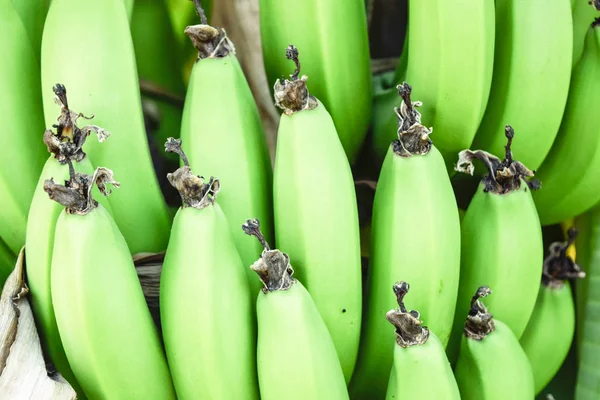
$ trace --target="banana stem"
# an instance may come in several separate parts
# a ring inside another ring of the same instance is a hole
[[[192,0],[195,5],[196,9],[201,21],[201,24],[206,25],[208,24],[207,18],[204,10],[201,5],[201,1],[199,0]]]
[[[298,49],[294,46],[290,44],[286,50],[286,59],[291,60],[295,63],[296,67],[296,68],[294,72],[291,76],[291,80],[294,81],[298,79],[301,68],[300,62],[299,59],[299,53]]]
[[[386,313],[386,318],[395,328],[396,340],[397,344],[403,348],[426,343],[429,337],[429,331],[427,327],[422,326],[422,322],[418,311],[412,310],[408,312],[404,304],[404,296],[408,293],[410,286],[406,281],[396,282],[393,286],[393,290],[400,308],[391,310]]]
[[[260,229],[260,223],[258,219],[249,219],[242,226],[243,231],[248,235],[256,237],[264,248],[259,259],[249,268],[256,272],[263,283],[263,293],[267,293],[277,291],[289,290],[296,281],[293,277],[294,271],[290,263],[289,256],[277,249],[271,250]]]
[[[295,46],[290,44],[286,49],[286,58],[293,61],[296,67],[293,74],[290,76],[290,80],[283,78],[276,80],[274,87],[274,91],[275,105],[282,109],[286,115],[292,115],[297,112],[304,110],[311,110],[319,106],[316,98],[310,95],[306,83],[308,76],[303,76],[298,78],[300,71],[299,51]]]
[[[486,286],[480,286],[471,300],[471,308],[467,317],[464,329],[464,333],[468,338],[476,340],[481,340],[495,330],[495,325],[492,314],[488,313],[488,311],[481,299],[492,293],[491,289]]]
[[[547,287],[551,289],[559,289],[563,287],[566,280],[571,279],[580,279],[585,277],[585,272],[581,270],[580,266],[567,254],[567,250],[577,237],[578,231],[575,227],[571,227],[568,231],[568,239],[564,242],[554,242],[549,247],[549,255],[544,259],[542,278],[542,283]]]

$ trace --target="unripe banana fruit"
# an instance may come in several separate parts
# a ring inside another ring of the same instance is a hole
[[[536,209],[531,196],[531,190],[540,187],[537,180],[526,181],[525,178],[531,178],[534,174],[521,163],[513,159],[511,147],[515,132],[510,126],[506,126],[506,135],[508,139],[503,160],[481,150],[474,151],[465,150],[460,153],[457,167],[458,171],[472,174],[474,169],[473,163],[474,159],[480,159],[486,166],[489,172],[480,185],[467,210],[462,225],[462,242],[460,283],[453,331],[448,350],[449,358],[452,363],[455,359],[464,325],[464,316],[468,311],[469,300],[478,287],[488,283],[495,288],[496,294],[489,301],[495,315],[512,330],[517,339],[523,334],[536,302],[543,262],[543,245],[541,229]]]
[[[311,78],[311,93],[322,102],[330,113],[343,147],[349,160],[354,159],[365,137],[371,118],[371,95],[372,89],[366,16],[363,0],[302,0],[260,0],[260,27],[264,60],[268,81],[275,82],[287,68],[287,64],[280,54],[291,42],[303,51],[304,62],[303,69],[304,73]]]
[[[207,182],[202,178],[192,174],[187,158],[181,147],[181,140],[169,138],[165,146],[167,151],[179,154],[185,165],[168,176],[169,181],[180,193],[184,203],[175,216],[161,274],[160,306],[162,330],[166,351],[178,399],[258,399],[255,344],[256,340],[254,307],[246,272],[236,248],[225,216],[215,201],[220,188],[219,180],[212,178]]]
[[[324,105],[308,93],[305,76],[299,77],[298,49],[291,45],[286,52],[287,59],[294,60],[297,67],[290,79],[277,80],[274,87],[276,104],[284,110],[279,125],[274,173],[273,192],[276,239],[277,245],[285,249],[294,261],[299,278],[306,286],[332,336],[347,382],[352,375],[358,351],[361,321],[361,271],[359,223],[355,189],[351,169],[337,134],[333,121]],[[318,192],[307,190],[306,182],[318,183]],[[339,280],[342,285],[331,285],[333,280]]]
[[[12,252],[4,242],[0,238],[0,287],[3,287],[6,280],[12,271],[17,257]]]
[[[394,284],[393,289],[398,302],[399,308],[388,311],[385,318],[395,326],[396,345],[394,347],[394,361],[388,384],[386,400],[442,399],[451,400],[460,400],[460,393],[442,343],[434,333],[422,325],[419,312],[414,310],[409,311],[405,308],[403,300],[409,289],[409,284],[403,281]]]
[[[550,253],[544,261],[542,280],[535,307],[530,320],[520,342],[530,361],[534,375],[535,393],[537,394],[547,385],[557,372],[563,363],[571,346],[575,329],[575,308],[570,283],[566,280],[586,277],[580,268],[567,254],[567,249],[574,242],[577,232],[573,228],[569,233],[569,240],[564,243],[557,242],[551,244],[549,249]]]
[[[207,25],[202,8],[197,6],[203,23],[187,27],[185,32],[198,51],[198,58],[193,68],[184,107],[181,129],[181,139],[186,144],[189,161],[200,173],[215,173],[227,189],[219,195],[219,203],[228,221],[237,248],[245,267],[252,264],[260,247],[257,243],[249,242],[239,227],[249,215],[254,215],[262,221],[268,240],[272,237],[272,170],[264,132],[256,104],[235,53],[234,45],[227,37],[225,31]],[[253,294],[260,290],[260,283],[251,271],[247,270]]]
[[[259,293],[256,306],[258,327],[257,361],[261,400],[305,400],[312,399],[345,400],[349,399],[341,366],[331,336],[310,295],[301,283],[292,277],[294,271],[290,263],[290,256],[276,249],[271,250],[260,230],[259,221],[249,219],[242,228],[248,235],[255,235],[264,248],[260,257],[250,268],[257,273],[264,285],[263,290]],[[330,285],[344,285],[343,281],[329,281]]]
[[[147,399],[166,400],[175,398],[172,382],[158,334],[146,303],[127,244],[109,213],[91,197],[91,189],[94,184],[103,192],[107,191],[106,184],[117,185],[110,170],[98,167],[93,176],[75,173],[72,169],[67,186],[56,184],[50,179],[45,182],[44,189],[52,198],[68,208],[60,214],[56,226],[51,272],[51,288],[53,305],[60,334],[70,366],[88,398],[95,399]]]
[[[574,68],[581,59],[584,49],[585,38],[591,24],[594,22],[595,18],[600,17],[600,11],[595,7],[600,7],[600,2],[597,0],[592,1],[588,0],[571,0],[575,2],[572,6],[573,30],[573,59],[572,63]]]
[[[534,399],[534,381],[530,363],[518,340],[507,325],[492,317],[480,299],[491,293],[489,287],[480,287],[471,300],[471,307],[465,324],[461,342],[460,353],[455,370],[455,375],[460,391],[461,399],[466,400],[501,400],[505,399],[524,400]],[[518,296],[519,292],[513,290],[512,294]]]
[[[411,86],[405,83],[397,87],[403,100],[401,106],[395,109],[398,119],[397,138],[390,146],[378,180],[373,208],[371,250],[371,265],[369,271],[367,308],[364,318],[361,345],[356,370],[351,383],[350,390],[354,398],[375,399],[384,397],[390,369],[393,361],[392,343],[386,340],[386,321],[380,317],[394,305],[394,300],[386,293],[399,276],[405,277],[414,288],[413,303],[417,309],[430,316],[430,327],[445,347],[451,333],[460,273],[460,225],[458,209],[443,158],[430,139],[431,129],[422,125],[420,113],[415,109],[421,103],[411,101]]]

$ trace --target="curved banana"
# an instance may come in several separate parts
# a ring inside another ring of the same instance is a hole
[[[165,348],[178,398],[183,399],[258,399],[258,388],[256,370],[256,337],[253,305],[247,274],[237,251],[225,216],[215,201],[220,187],[218,179],[211,178],[208,182],[192,174],[187,158],[181,148],[181,141],[169,138],[165,146],[167,151],[181,155],[185,165],[168,176],[169,181],[180,193],[184,203],[175,216],[161,275],[160,302],[161,322]]]
[[[421,117],[416,108],[421,102],[411,102],[411,86],[405,83],[397,88],[403,100],[401,106],[396,109],[398,120],[398,138],[390,146],[379,177],[373,208],[371,248],[371,267],[369,271],[367,309],[364,317],[361,343],[357,365],[350,388],[353,398],[375,399],[383,397],[393,359],[392,343],[386,340],[386,323],[380,316],[395,305],[392,299],[387,294],[387,289],[393,285],[396,277],[401,276],[412,283],[414,290],[413,302],[416,308],[429,316],[429,327],[439,338],[444,346],[448,341],[452,328],[460,271],[460,223],[457,205],[443,159],[429,137],[432,130],[421,125]]]
[[[575,308],[570,283],[566,280],[586,277],[580,268],[567,254],[567,249],[574,242],[577,231],[573,228],[569,233],[569,240],[564,243],[557,242],[550,245],[548,257],[544,261],[542,280],[535,307],[527,327],[520,340],[522,346],[530,361],[534,375],[535,391],[537,395],[546,386],[558,371],[567,356],[572,343],[575,329]]]
[[[596,18],[600,17],[600,11],[596,9],[596,5],[600,8],[600,3],[596,1],[596,3],[589,0],[574,0],[572,7],[573,33],[573,55],[572,66],[575,67],[582,57],[584,49],[585,38],[590,26]]]
[[[538,168],[550,150],[557,135],[568,95],[571,72],[571,57],[573,45],[573,26],[569,0],[550,0],[542,4],[534,0],[496,0],[495,5],[496,25],[501,31],[496,37],[492,86],[485,114],[473,143],[473,147],[480,148],[493,154],[502,153],[504,143],[502,136],[506,124],[510,124],[523,136],[515,146],[515,151],[524,164],[533,170]]]
[[[449,166],[453,163],[457,152],[470,146],[476,133],[484,113],[490,91],[494,53],[494,0],[461,0],[448,2],[443,0],[409,0],[408,49],[406,71],[406,80],[414,86],[414,97],[423,100],[423,123],[427,126],[433,126],[436,132],[436,145]],[[391,113],[392,106],[385,115],[385,125],[378,121],[374,123],[374,133],[375,147],[382,158],[391,142],[395,138],[396,120]],[[401,62],[398,71],[404,68]]]
[[[321,100],[331,115],[341,142],[348,158],[352,162],[356,156],[366,135],[371,118],[371,94],[372,90],[367,28],[364,2],[360,0],[306,0],[299,2],[295,0],[260,0],[260,26],[265,67],[269,82],[275,82],[287,68],[287,63],[281,56],[281,52],[291,43],[302,49],[304,59],[303,72],[311,78],[311,93]]]
[[[258,297],[256,306],[258,329],[257,360],[261,400],[305,400],[310,399],[345,400],[349,399],[342,369],[331,336],[310,295],[301,283],[291,276],[294,274],[289,255],[276,249],[271,250],[260,230],[259,220],[254,219],[246,222],[243,226],[244,232],[257,238],[264,248],[260,257],[250,268],[257,273],[264,286]],[[343,279],[335,279],[330,285],[345,285]]]
[[[176,399],[166,361],[158,335],[144,297],[127,244],[109,213],[91,197],[91,188],[95,184],[103,193],[107,192],[107,184],[119,185],[113,179],[112,171],[99,166],[93,176],[76,173],[70,167],[70,179],[66,187],[56,183],[51,179],[45,181],[44,189],[50,196],[66,207],[67,211],[61,213],[56,224],[51,271],[51,284],[52,300],[60,335],[70,366],[87,397],[94,399]]]
[[[179,42],[175,34],[170,18],[164,18],[169,13],[165,0],[135,0],[131,24],[131,32],[139,77],[164,91],[183,97],[185,93],[182,72],[182,65],[179,48]],[[180,106],[161,100],[156,100],[146,96],[142,97],[143,106],[154,119],[158,125],[153,135],[150,139],[152,145],[160,157],[166,154],[162,150],[167,139],[181,128],[182,111]],[[176,168],[178,160],[176,156],[168,158]],[[180,1],[185,4],[191,1]],[[179,31],[177,36],[183,36]]]
[[[460,281],[454,325],[450,342],[447,350],[451,361],[455,360],[464,323],[463,316],[467,314],[469,301],[473,293],[485,282],[496,288],[496,294],[489,302],[490,307],[494,307],[494,314],[510,328],[518,339],[522,336],[535,305],[543,263],[543,245],[541,229],[536,209],[531,196],[531,190],[539,187],[539,182],[524,180],[534,175],[523,164],[513,159],[511,150],[514,130],[508,125],[505,132],[508,140],[505,150],[505,157],[502,161],[494,156],[481,150],[475,151],[466,150],[460,153],[456,171],[472,174],[474,169],[473,160],[477,158],[483,161],[490,172],[483,179],[467,210],[462,223],[462,243]]]
[[[284,110],[279,124],[274,173],[273,192],[276,239],[277,245],[285,249],[294,261],[299,279],[304,282],[331,334],[347,381],[349,381],[355,365],[359,342],[361,321],[361,269],[359,224],[355,188],[350,166],[340,143],[333,121],[324,105],[309,94],[306,85],[306,77],[299,78],[298,50],[291,45],[286,52],[287,59],[295,61],[297,68],[290,80],[278,80],[274,87],[276,104]],[[306,190],[306,182],[318,183],[319,191]],[[334,278],[342,281],[344,285],[331,285]]]
[[[126,239],[131,253],[147,251],[156,252],[164,250],[167,244],[170,224],[170,215],[161,193],[151,160],[143,119],[133,46],[123,0],[53,0],[46,21],[42,45],[42,82],[45,88],[57,82],[65,83],[76,102],[75,108],[85,115],[96,113],[96,122],[114,134],[106,144],[90,143],[88,154],[93,164],[100,165],[112,165],[117,175],[122,176],[123,189],[108,199],[114,211],[115,221]],[[54,115],[54,103],[49,99],[44,97],[44,109],[47,123],[51,125]]]
[[[584,212],[600,201],[600,187],[596,184],[600,179],[600,137],[595,115],[589,112],[588,105],[600,103],[600,23],[589,28],[586,38],[584,53],[573,72],[569,97],[559,134],[548,156],[538,171],[537,175],[543,183],[543,189],[535,193],[533,197],[543,225],[550,225],[580,214]]]
[[[0,78],[0,106],[2,113],[0,119],[0,140],[7,146],[0,160],[0,196],[2,203],[0,210],[0,237],[13,253],[17,254],[24,244],[28,210],[38,177],[47,154],[40,136],[44,129],[44,123],[42,110],[39,62],[33,49],[26,29],[10,0],[0,0],[0,37],[6,38],[0,41],[0,52],[9,61],[2,63]]]
[[[39,64],[40,51],[44,22],[49,8],[50,0],[8,0],[8,2],[12,2],[15,11],[19,14],[30,40],[31,46],[35,53],[36,59]]]
[[[219,203],[228,220],[236,246],[245,266],[251,265],[260,249],[258,243],[249,243],[239,228],[248,215],[255,215],[262,221],[268,239],[272,237],[272,171],[265,136],[260,117],[249,87],[235,54],[235,48],[224,32],[208,25],[202,9],[198,4],[202,24],[187,27],[185,31],[198,51],[198,59],[193,69],[186,97],[181,128],[181,140],[187,144],[190,163],[196,165],[199,172],[213,172],[228,190],[220,194]],[[248,269],[252,293],[257,294],[261,285]]]
[[[395,326],[396,345],[394,347],[394,360],[387,389],[386,400],[417,399],[437,399],[460,400],[460,393],[449,362],[444,351],[444,346],[435,333],[424,327],[419,319],[420,313],[414,310],[408,311],[404,306],[403,299],[409,289],[409,284],[403,281],[394,284],[393,289],[398,301],[399,308],[388,311],[386,315],[387,320]]]
[[[460,353],[455,370],[455,375],[460,391],[461,399],[466,400],[484,399],[489,400],[514,399],[525,400],[534,398],[534,381],[530,363],[518,340],[509,327],[492,316],[480,299],[491,293],[490,289],[484,286],[479,288],[471,300],[471,305],[464,328],[464,333],[461,340]],[[513,296],[516,292],[518,297],[519,292],[512,291]]]
[[[44,136],[44,140],[53,155],[46,161],[33,196],[28,216],[25,251],[27,266],[26,270],[32,307],[42,345],[55,367],[80,395],[82,394],[67,360],[59,334],[52,302],[51,285],[51,265],[56,223],[60,213],[65,209],[61,205],[48,199],[48,195],[44,190],[45,179],[52,178],[58,182],[65,182],[71,177],[67,162],[76,163],[73,167],[79,173],[92,174],[94,170],[90,162],[81,149],[88,134],[94,131],[99,134],[99,140],[103,141],[109,134],[100,128],[92,125],[81,128],[77,126],[78,115],[69,109],[65,89],[60,83],[54,87],[56,104],[61,105],[61,112],[56,125],[57,135],[48,129]],[[105,196],[95,196],[108,211],[113,212]],[[99,194],[96,188],[92,194]]]

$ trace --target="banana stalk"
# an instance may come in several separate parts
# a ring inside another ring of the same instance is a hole
[[[330,400],[349,399],[342,369],[331,336],[310,295],[301,283],[292,277],[294,270],[290,263],[290,256],[276,249],[271,250],[260,230],[259,220],[254,219],[246,222],[243,226],[244,232],[257,237],[264,249],[260,257],[250,268],[257,273],[264,286],[258,297],[256,306],[258,327],[257,360],[261,400],[278,400],[284,398],[288,400],[324,399]],[[343,280],[328,281],[331,286],[345,284]]]
[[[535,0],[495,0],[496,25],[501,31],[496,37],[492,86],[485,114],[473,143],[473,147],[480,148],[493,154],[501,153],[504,145],[502,134],[505,124],[509,123],[523,136],[515,146],[515,150],[524,164],[533,170],[538,168],[550,150],[557,134],[567,99],[572,64],[571,59],[573,44],[573,24],[570,9],[569,0],[552,0],[541,3]]]
[[[88,151],[92,163],[98,165],[113,165],[116,174],[122,176],[123,190],[108,199],[114,211],[115,220],[126,239],[131,253],[146,251],[155,252],[164,250],[167,244],[170,220],[169,211],[163,199],[153,168],[144,126],[133,46],[123,0],[53,0],[46,21],[42,44],[42,82],[45,88],[56,82],[63,82],[77,101],[77,108],[85,115],[97,114],[96,122],[114,134],[111,140],[101,146],[91,142]],[[54,108],[53,102],[45,98],[44,107],[47,125],[51,124]]]
[[[519,341],[530,361],[534,375],[535,394],[538,394],[551,380],[558,371],[566,358],[572,343],[575,330],[575,308],[570,283],[566,280],[586,277],[585,274],[567,253],[569,247],[574,241],[578,231],[574,229],[570,229],[568,242],[563,243],[557,242],[550,245],[549,254],[544,261],[542,281],[532,316],[523,335]]]
[[[181,141],[169,138],[165,146],[167,151],[179,154],[185,165],[168,176],[169,182],[180,192],[183,202],[175,217],[161,275],[160,306],[162,329],[166,352],[173,378],[174,385],[179,399],[258,399],[255,344],[256,336],[253,308],[247,274],[237,251],[225,216],[215,201],[220,188],[219,180],[211,178],[207,183],[202,177],[192,175],[187,158],[181,147]]]
[[[0,236],[12,253],[17,254],[24,245],[28,210],[34,190],[46,156],[40,134],[44,129],[42,109],[39,62],[36,58],[36,53],[31,44],[28,32],[10,0],[0,0],[0,38],[0,53],[10,61],[3,62],[0,77],[0,106],[2,113],[0,120],[0,139],[7,147],[0,159],[0,190],[2,201],[0,212]]]
[[[473,162],[476,158],[482,160],[490,172],[482,181],[467,210],[462,225],[462,244],[460,282],[454,325],[451,339],[447,350],[451,361],[455,360],[464,324],[463,316],[467,314],[469,301],[472,295],[482,283],[488,283],[496,288],[496,294],[489,302],[490,307],[494,307],[494,314],[509,327],[518,339],[522,336],[535,305],[543,263],[543,246],[541,230],[536,209],[531,196],[531,191],[539,187],[539,182],[535,180],[525,181],[534,174],[521,163],[513,159],[511,149],[514,131],[510,126],[506,126],[506,135],[508,142],[505,148],[505,157],[502,161],[493,155],[481,150],[474,151],[466,150],[460,153],[456,169],[461,172],[472,174],[474,169]]]
[[[534,399],[534,382],[533,375],[529,361],[518,340],[507,325],[491,316],[480,299],[491,293],[489,287],[479,287],[471,302],[471,307],[467,317],[461,342],[460,353],[455,371],[455,375],[460,391],[461,399],[468,400]]]
[[[294,61],[297,67],[290,80],[278,80],[274,87],[276,104],[284,110],[279,125],[273,184],[276,239],[277,245],[285,249],[295,262],[299,279],[304,282],[331,334],[347,381],[349,381],[355,365],[359,342],[361,319],[361,272],[359,224],[355,190],[351,170],[339,139],[332,119],[324,105],[308,93],[305,77],[299,78],[300,66],[298,59],[298,51],[293,45],[286,50],[287,58]],[[319,191],[306,190],[306,182],[318,182]],[[331,285],[332,280],[340,280],[343,285]]]
[[[59,182],[69,181],[70,175],[68,163],[77,163],[72,167],[81,173],[93,174],[94,169],[82,149],[87,136],[93,132],[97,134],[99,141],[103,141],[111,134],[93,124],[79,129],[77,122],[79,115],[68,108],[66,88],[59,84],[53,87],[56,103],[61,106],[61,111],[55,125],[57,133],[47,130],[44,135],[44,142],[52,154],[46,162],[35,189],[28,216],[26,239],[27,281],[31,292],[31,304],[36,321],[42,346],[57,370],[75,389],[81,396],[82,392],[72,372],[65,354],[59,333],[52,302],[51,285],[51,273],[52,251],[54,244],[56,222],[64,208],[56,202],[49,200],[44,188],[45,179],[51,178]],[[109,212],[113,212],[105,197],[96,195],[101,193],[95,188],[93,194]]]
[[[550,153],[539,170],[537,175],[543,183],[543,189],[535,193],[533,197],[543,225],[550,225],[583,213],[600,201],[600,187],[596,184],[600,179],[600,135],[598,135],[598,127],[594,113],[589,113],[589,104],[597,104],[600,100],[600,22],[592,25],[587,32],[584,53],[581,60],[574,68],[568,102],[558,136]]]
[[[52,300],[61,339],[70,365],[88,398],[133,399],[174,399],[175,395],[166,361],[158,335],[144,297],[127,244],[109,213],[91,197],[91,188],[95,183],[102,193],[107,193],[107,184],[119,185],[114,181],[112,171],[101,167],[97,168],[93,176],[76,173],[70,163],[70,179],[65,186],[54,183],[53,179],[45,180],[44,189],[50,197],[66,207],[66,212],[62,212],[56,224],[51,273]]]
[[[574,5],[572,5],[573,35],[573,55],[572,66],[575,67],[582,57],[584,49],[585,38],[590,26],[596,18],[600,17],[600,12],[596,7],[600,7],[600,2],[587,0],[574,0]]]
[[[409,311],[405,308],[403,300],[409,289],[409,284],[403,281],[394,284],[393,289],[398,302],[399,308],[388,311],[385,318],[395,326],[396,345],[394,347],[394,360],[386,395],[386,400],[410,400],[419,398],[428,399],[460,400],[460,393],[449,362],[444,351],[444,346],[437,336],[426,327],[422,326],[419,312],[414,310]],[[436,384],[431,384],[433,380]]]
[[[341,142],[348,158],[352,163],[364,139],[371,119],[371,94],[372,90],[366,16],[363,0],[305,0],[300,2],[293,0],[260,0],[260,25],[265,67],[269,82],[275,82],[287,68],[286,62],[281,56],[281,52],[291,43],[302,49],[306,62],[303,66],[304,73],[311,77],[311,91],[314,96],[321,100],[331,115]]]
[[[460,223],[457,205],[443,159],[429,137],[432,131],[421,124],[420,114],[416,109],[420,102],[411,102],[411,86],[405,83],[397,88],[403,100],[401,106],[395,109],[398,119],[398,138],[390,146],[379,177],[373,208],[371,250],[371,267],[369,271],[367,308],[364,319],[361,344],[357,366],[350,388],[353,398],[375,399],[383,398],[393,360],[392,342],[386,341],[386,323],[380,316],[395,305],[392,298],[386,295],[387,289],[393,285],[396,277],[400,276],[411,282],[415,292],[413,299],[416,308],[430,316],[429,327],[446,347],[451,332],[458,288],[460,267]]]
[[[189,160],[200,171],[213,171],[228,189],[219,196],[219,203],[227,218],[236,246],[245,266],[251,265],[260,249],[258,243],[249,243],[239,228],[248,215],[256,215],[263,223],[267,238],[272,238],[272,211],[271,206],[272,174],[266,141],[259,114],[251,92],[235,54],[235,48],[224,32],[208,25],[201,7],[197,4],[202,24],[187,27],[185,31],[198,51],[198,59],[193,69],[184,107],[181,134],[182,141],[187,143]],[[260,284],[248,269],[253,295],[259,292]]]
[[[452,165],[457,152],[471,145],[483,116],[490,91],[494,53],[494,0],[461,0],[449,2],[442,0],[409,0],[409,20],[405,50],[406,66],[401,62],[397,70],[397,76],[413,84],[415,97],[423,101],[423,123],[427,126],[433,126],[436,131],[436,146],[442,154],[448,165]],[[390,112],[391,105],[385,115],[385,123],[375,120],[373,133],[377,152],[383,157],[394,137],[396,120]]]

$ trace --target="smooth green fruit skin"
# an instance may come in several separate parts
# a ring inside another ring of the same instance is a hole
[[[597,332],[600,321],[600,208],[597,206],[583,217],[589,218],[589,233],[587,237],[589,256],[586,261],[581,262],[587,277],[582,281],[587,281],[584,291],[576,293],[578,300],[578,311],[584,311],[576,317],[582,320],[581,324],[577,327],[582,329],[579,339],[579,368],[575,396],[575,400],[588,400],[597,399],[600,395],[600,337]],[[579,246],[577,256],[579,261]],[[578,290],[582,287],[578,286]]]
[[[547,158],[535,175],[542,181],[542,189],[533,195],[543,225],[550,225],[581,214],[592,207],[600,201],[600,188],[597,183],[600,179],[600,139],[597,122],[594,114],[589,112],[589,104],[597,104],[600,100],[600,28],[589,28],[583,56],[573,72],[569,97],[559,134]]]
[[[300,282],[296,281],[289,290],[264,293],[259,293],[256,306],[258,327],[257,361],[261,400],[279,400],[284,398],[289,400],[325,399],[330,400],[349,399],[341,366],[329,333],[310,295]]]
[[[453,331],[447,350],[450,362],[455,360],[472,296],[481,285],[488,285],[495,293],[485,301],[493,315],[508,325],[518,339],[522,336],[534,308],[538,292],[543,263],[543,242],[539,220],[529,189],[523,181],[519,190],[503,195],[483,192],[484,184],[480,185],[467,210],[462,225],[462,244],[460,282]]]
[[[517,137],[512,146],[512,150],[516,158],[531,170],[538,169],[551,148],[558,132],[568,95],[571,72],[571,58],[573,43],[573,28],[569,0],[553,0],[542,3],[536,0],[496,0],[495,5],[496,25],[500,30],[496,37],[492,86],[485,114],[471,148],[482,149],[493,154],[503,154],[506,141],[504,133],[506,124],[510,124],[515,130]]]
[[[56,225],[55,238],[61,238],[54,243],[51,274],[52,299],[59,331],[70,366],[88,398],[93,399],[121,399],[125,400],[142,399],[174,399],[175,395],[168,367],[158,335],[146,303],[127,244],[109,214],[101,205],[86,215],[61,213]]]
[[[253,295],[257,294],[261,286],[255,274],[249,268],[261,253],[262,249],[258,241],[249,239],[240,227],[247,218],[258,218],[261,223],[261,229],[269,242],[272,237],[272,171],[265,137],[257,107],[238,61],[234,54],[221,58],[204,59],[197,61],[193,69],[184,108],[181,130],[181,137],[184,149],[194,170],[204,177],[213,176],[218,177],[224,190],[219,193],[219,203],[228,220],[231,231],[243,264],[247,271]]]
[[[273,185],[276,241],[278,247],[289,254],[298,277],[306,286],[330,332],[348,382],[354,369],[359,344],[362,301],[359,221],[354,184],[349,164],[336,133],[334,124],[324,105],[320,103],[315,109],[301,111],[290,116],[283,114],[279,126]],[[306,190],[309,181],[318,186],[318,190]]]
[[[127,16],[129,21],[132,21],[134,9],[135,7],[136,0],[124,0],[124,3],[126,8]]]
[[[40,50],[44,22],[48,11],[50,0],[12,0],[12,3],[15,10],[19,15],[25,27],[30,40],[31,46],[34,50],[36,55],[36,59],[39,64]]]
[[[434,333],[430,331],[430,336],[425,344],[411,346],[405,349],[395,343],[394,350],[394,362],[391,375],[387,393],[386,400],[440,399],[455,400],[460,400],[460,393],[449,362],[446,356],[443,344]]]
[[[145,132],[133,46],[123,0],[53,0],[46,22],[42,45],[42,84],[46,94],[58,82],[65,85],[70,106],[76,111],[95,118],[87,123],[101,126],[113,134],[103,144],[90,139],[86,150],[93,164],[109,168],[114,171],[115,179],[121,183],[121,188],[109,198],[118,225],[126,239],[131,253],[163,251],[167,245],[170,220],[169,211],[163,199],[154,171]],[[54,124],[59,110],[50,94],[43,97],[47,126]],[[80,119],[80,125],[86,124],[86,120]]]
[[[466,400],[502,400],[506,399],[523,400],[529,400],[534,398],[534,379],[530,364],[527,356],[509,327],[500,321],[495,319],[496,330],[480,341],[466,338],[463,334],[461,342],[460,355],[455,370],[455,375],[460,391],[461,399]],[[495,291],[493,295],[485,300],[490,300],[500,291]]]
[[[590,0],[571,0],[575,2],[572,8],[573,30],[573,59],[572,64],[574,68],[580,60],[583,54],[586,34],[595,18],[600,17],[600,13],[590,2]]]
[[[183,96],[185,92],[182,75],[182,64],[179,54],[179,42],[176,37],[170,19],[164,17],[169,13],[165,0],[136,0],[131,23],[131,33],[134,46],[139,78],[147,81],[175,95]],[[174,136],[181,126],[182,112],[181,107],[165,102],[143,97],[143,103],[157,110],[159,119],[159,125],[153,135],[151,144],[159,155],[178,161],[178,156],[174,153],[165,153],[164,144],[168,137]],[[178,36],[186,36],[181,31]]]
[[[4,0],[0,2],[0,36],[6,39],[0,41],[0,52],[8,61],[3,63],[0,75],[0,107],[2,114],[0,129],[0,139],[11,147],[3,152],[0,168],[0,196],[2,200],[2,207],[0,211],[0,237],[13,253],[17,254],[24,245],[28,210],[38,177],[47,154],[42,138],[44,131],[44,123],[42,110],[39,63],[36,58],[36,54],[31,46],[27,32],[11,1]]]
[[[234,244],[227,221],[218,204],[200,210],[193,208],[180,208],[175,217],[162,271],[160,299],[162,329],[166,352],[178,398],[183,399],[258,399],[258,388],[256,366],[256,332],[252,298],[246,272]]]
[[[274,84],[282,75],[286,76],[293,71],[293,63],[285,58],[285,49],[291,43],[299,49],[301,64],[301,75],[309,76],[308,85],[309,92],[324,103],[332,116],[341,142],[350,162],[354,159],[366,135],[371,118],[371,96],[372,90],[367,25],[363,0],[305,0],[300,2],[293,0],[260,0],[260,26],[265,67],[269,83]]]
[[[26,271],[28,285],[30,289],[30,299],[42,346],[49,356],[55,367],[81,396],[81,390],[68,363],[60,337],[52,302],[51,285],[51,274],[52,252],[54,243],[56,222],[65,208],[55,201],[51,200],[43,188],[44,182],[48,179],[53,178],[55,183],[63,183],[69,179],[69,165],[62,165],[51,155],[46,162],[38,181],[29,211],[25,249],[27,266]],[[87,157],[73,166],[77,172],[93,175],[94,169]],[[94,198],[110,212],[112,211],[106,197],[102,196],[96,187],[92,191]]]
[[[550,381],[558,371],[566,358],[572,343],[575,329],[575,308],[569,281],[562,288],[554,289],[541,285],[535,307],[527,327],[520,340],[521,345],[528,357],[532,367],[534,378],[535,393],[538,394]]]
[[[0,238],[0,288],[4,286],[4,283],[10,274],[13,270],[17,259],[16,255],[12,252],[4,242]]]
[[[452,326],[460,272],[460,224],[457,206],[441,153],[433,146],[428,155],[405,158],[396,155],[390,147],[379,177],[373,208],[372,229],[371,268],[369,268],[367,310],[364,318],[361,345],[357,365],[350,388],[354,399],[380,399],[384,397],[393,361],[393,345],[387,338],[389,334],[389,325],[384,316],[388,310],[397,307],[396,299],[389,295],[392,285],[400,279],[411,283],[410,308],[418,310],[427,317],[428,328],[437,335],[444,346],[448,341]]]

